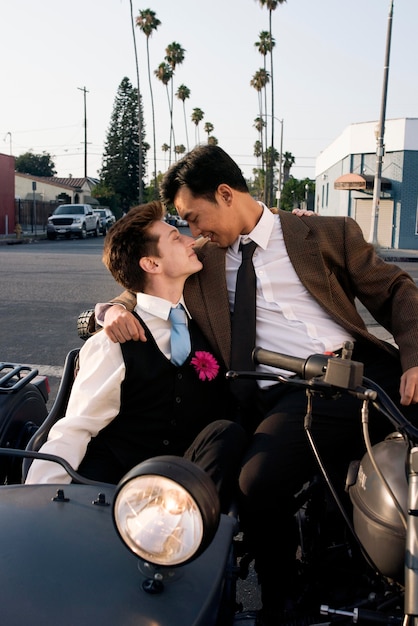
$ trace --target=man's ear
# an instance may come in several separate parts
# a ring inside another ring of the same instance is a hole
[[[232,199],[233,192],[232,188],[228,185],[224,183],[223,183],[218,186],[217,191],[220,197],[226,204],[230,204],[230,203]]]
[[[158,260],[156,257],[146,256],[148,257],[143,257],[139,260],[139,264],[142,270],[147,273],[153,274],[160,273],[161,270],[159,265]]]

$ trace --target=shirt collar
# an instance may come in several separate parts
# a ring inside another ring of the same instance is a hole
[[[267,248],[269,240],[273,230],[274,222],[274,216],[270,210],[263,203],[259,202],[263,209],[262,215],[253,230],[249,233],[245,235],[240,235],[231,246],[231,249],[236,253],[238,253],[241,241],[245,244],[250,240],[254,241],[257,245],[263,249]]]
[[[137,312],[145,311],[147,313],[168,321],[171,308],[178,304],[182,304],[189,318],[192,318],[185,304],[183,296],[181,298],[179,302],[175,304],[163,298],[140,292],[136,294],[137,300]]]

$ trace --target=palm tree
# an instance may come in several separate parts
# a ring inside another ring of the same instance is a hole
[[[184,154],[186,151],[186,147],[182,144],[175,146],[174,151],[176,155],[179,154]]]
[[[183,110],[185,127],[186,135],[187,151],[189,151],[189,143],[187,125],[186,119],[185,104],[185,100],[189,98],[191,93],[189,88],[183,84],[181,85],[180,85],[176,93],[176,95],[183,103]]]
[[[254,157],[255,155],[258,160],[262,155],[262,151],[263,152],[262,148],[262,144],[258,139],[254,144]]]
[[[131,27],[133,39],[135,56],[135,60],[137,84],[138,110],[138,151],[139,167],[138,196],[138,201],[141,205],[143,201],[142,171],[142,167],[141,165],[143,161],[142,156],[143,151],[142,136],[143,121],[142,116],[141,100],[138,57],[136,43],[133,11],[132,0],[130,0],[130,5]]]
[[[153,31],[157,29],[161,22],[156,16],[155,12],[149,9],[141,10],[139,15],[136,19],[136,24],[145,35],[146,37],[147,60],[149,84],[151,101],[152,115],[153,139],[154,163],[154,195],[157,191],[157,179],[156,144],[155,121],[155,115],[153,95],[150,66],[149,45],[149,39],[153,32]]]
[[[257,116],[254,121],[254,126],[259,134],[259,140],[255,143],[259,144],[259,149],[260,153],[254,156],[261,157],[261,167],[264,168],[264,149],[263,134],[263,130],[266,125],[265,120],[261,116]]]
[[[283,155],[283,181],[284,183],[288,181],[289,180],[290,170],[293,165],[295,162],[295,157],[289,152],[284,152]]]
[[[207,133],[208,137],[208,144],[209,142],[209,135],[213,132],[214,128],[214,125],[210,122],[206,122],[204,126],[204,131]]]
[[[171,68],[172,72],[171,83],[170,115],[170,147],[175,144],[174,130],[173,121],[173,104],[174,100],[173,91],[173,85],[174,81],[173,78],[175,70],[177,65],[179,65],[184,61],[185,51],[179,43],[173,42],[167,46],[165,51],[166,53],[165,60]],[[170,158],[171,156],[171,149],[170,151]]]
[[[274,45],[271,45],[270,52],[270,71],[272,79],[271,86],[271,145],[272,151],[274,148],[274,104],[274,94],[273,71],[273,49]],[[269,12],[269,27],[270,41],[273,42],[272,33],[272,12],[276,9],[279,4],[283,4],[287,0],[258,0],[261,6],[262,7],[266,7]],[[273,180],[272,171],[271,174],[271,182],[270,180],[271,189],[272,191]]]
[[[170,99],[168,85],[172,77],[173,72],[171,67],[166,62],[162,62],[154,72],[155,76],[165,85],[166,89],[167,96],[169,108],[169,111],[171,111],[170,103]],[[171,163],[171,143],[170,141],[169,152],[169,163]],[[171,131],[170,133],[170,140],[171,138]]]
[[[166,154],[169,150],[169,145],[165,143],[161,146],[161,150]],[[165,169],[166,167],[166,161],[165,163]]]
[[[218,139],[214,136],[212,135],[208,137],[208,144],[211,145],[218,145]]]
[[[256,42],[255,45],[263,56],[263,61],[264,71],[267,72],[266,63],[266,58],[267,54],[271,51],[275,44],[274,39],[272,39],[271,34],[267,31],[261,31],[259,35],[259,41]],[[264,98],[265,138],[264,144],[267,149],[268,142],[267,135],[269,123],[267,109],[267,80],[264,86]],[[272,81],[273,83],[273,76]]]
[[[200,143],[199,131],[198,126],[200,122],[203,118],[204,116],[204,112],[199,108],[194,108],[191,117],[192,122],[196,125],[195,134],[195,138],[196,144]]]

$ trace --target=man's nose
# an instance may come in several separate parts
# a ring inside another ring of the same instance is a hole
[[[201,235],[201,230],[198,228],[193,224],[189,224],[190,232],[191,230],[192,237],[196,239],[197,237]]]

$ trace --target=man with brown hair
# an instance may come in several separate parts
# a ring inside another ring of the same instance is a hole
[[[227,510],[236,483],[237,473],[246,438],[243,429],[231,420],[230,399],[219,356],[215,354],[195,322],[188,314],[183,297],[184,282],[191,275],[200,271],[202,265],[195,253],[193,240],[162,220],[162,206],[158,201],[132,209],[109,230],[104,247],[103,261],[114,277],[122,286],[136,293],[135,317],[145,328],[147,343],[130,341],[122,345],[114,343],[102,332],[93,335],[80,350],[80,368],[75,380],[65,416],[53,426],[41,451],[63,457],[85,477],[116,484],[129,469],[149,457],[166,454],[184,456],[202,467],[213,479],[220,496],[222,510]],[[44,461],[34,460],[28,474],[27,483],[68,483],[70,478],[59,465]]]

